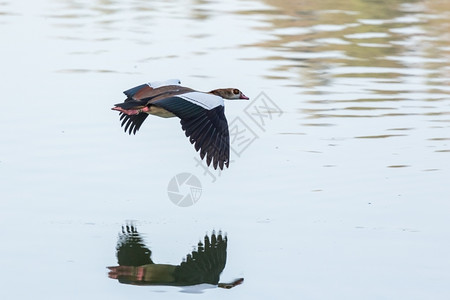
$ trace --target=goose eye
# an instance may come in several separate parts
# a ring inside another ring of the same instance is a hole
[[[235,94],[239,94],[240,93],[238,89],[234,89],[233,92]]]

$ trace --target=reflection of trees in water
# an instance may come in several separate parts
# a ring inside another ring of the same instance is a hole
[[[363,67],[390,68],[385,70],[378,69],[352,73],[352,69],[330,77],[367,77],[398,78],[405,75],[400,69],[413,67],[433,71],[427,76],[444,76],[448,71],[448,63],[444,58],[449,53],[449,13],[450,4],[443,1],[365,1],[361,0],[355,1],[334,0],[320,1],[296,1],[264,0],[266,4],[273,6],[276,12],[269,15],[269,26],[261,29],[272,33],[275,39],[262,42],[256,46],[272,49],[279,53],[267,58],[279,62],[276,71],[292,71],[301,73],[305,86],[328,85],[330,76],[325,73],[332,67]]]
[[[432,39],[429,41],[424,41],[423,48],[428,58],[435,59],[441,59],[440,63],[427,63],[427,68],[435,71],[429,75],[430,78],[440,78],[446,81],[448,86],[450,75],[450,62],[447,57],[450,57],[450,1],[441,1],[429,0],[422,3],[427,10],[428,16],[427,23],[422,26],[426,32],[426,36]]]
[[[235,14],[248,15],[250,20],[264,20],[264,26],[254,28],[268,34],[270,39],[252,45],[257,47],[272,50],[272,55],[263,58],[276,64],[274,78],[286,78],[293,73],[301,75],[302,86],[310,87],[321,86],[329,86],[331,81],[339,77],[362,78],[378,78],[401,81],[405,68],[417,68],[428,71],[422,74],[430,79],[429,84],[449,75],[449,65],[447,57],[450,53],[450,2],[435,0],[420,1],[416,0],[334,0],[316,1],[310,0],[294,1],[272,0],[258,0],[263,4],[270,5],[271,9],[249,10],[236,6],[232,3],[218,7],[208,0],[195,0],[181,4],[177,2],[136,0],[131,2],[110,0],[82,1],[67,0],[58,2],[49,13],[55,26],[64,30],[63,38],[102,41],[113,41],[119,39],[124,39],[142,44],[154,43],[154,34],[158,29],[156,19],[172,20],[166,22],[181,22],[189,26],[196,22],[202,22],[223,14]],[[338,74],[333,72],[337,67],[374,67],[379,69],[362,71],[354,69],[340,70]],[[206,37],[202,30],[194,32],[190,39]],[[221,35],[218,31],[215,38],[220,39]],[[123,20],[132,20],[124,25]]]

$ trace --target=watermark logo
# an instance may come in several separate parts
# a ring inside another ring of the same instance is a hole
[[[186,207],[191,206],[197,202],[200,198],[202,193],[202,186],[200,180],[194,175],[190,173],[180,173],[173,177],[169,182],[167,190],[169,199],[176,205],[182,207]]]
[[[261,92],[244,110],[248,117],[263,131],[265,131],[265,127],[267,126],[268,122],[272,121],[275,117],[280,117],[283,113],[279,106],[273,101],[263,92]]]
[[[239,117],[237,117],[229,124],[230,144],[231,150],[239,157],[258,137],[256,133]]]
[[[259,134],[264,133],[269,123],[282,116],[283,112],[279,106],[263,92],[257,95],[244,109],[245,115],[241,116],[236,116],[229,124],[229,139],[230,149],[238,158],[259,138]],[[194,157],[195,163],[196,161],[195,167],[200,167],[203,171],[203,175],[210,177],[212,183],[216,182],[217,178],[221,176],[222,170],[215,171],[207,166],[204,160]],[[230,160],[230,164],[234,164],[234,160]]]
[[[283,113],[280,107],[263,92],[261,92],[244,108],[244,114],[235,117],[229,124],[229,140],[223,141],[229,143],[231,152],[235,155],[235,159],[239,159],[246,150],[259,138],[259,134],[266,133],[266,127],[275,119],[281,117]],[[202,188],[199,179],[190,173],[181,173],[176,176],[169,182],[168,191],[169,197],[172,202],[179,206],[186,207],[195,204],[201,196]],[[212,183],[216,182],[217,178],[221,176],[223,170],[214,170],[206,164],[205,160],[201,160],[197,155],[194,158],[196,168],[200,167],[204,176],[210,177]],[[234,164],[235,160],[231,159],[230,164]]]

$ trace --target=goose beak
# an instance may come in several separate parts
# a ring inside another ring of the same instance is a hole
[[[242,99],[249,100],[249,97],[245,96],[242,92],[240,95],[240,98],[238,99]]]

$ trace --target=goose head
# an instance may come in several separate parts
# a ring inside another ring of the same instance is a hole
[[[216,89],[209,92],[210,93],[221,97],[225,99],[231,100],[242,99],[248,100],[249,98],[242,93],[239,89],[233,88],[224,88],[222,89]]]

